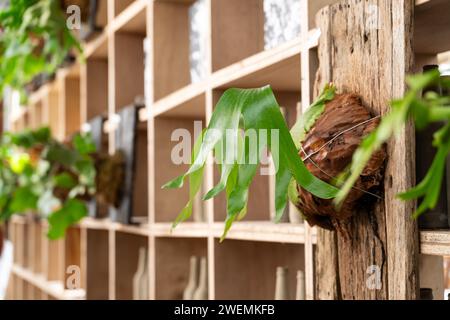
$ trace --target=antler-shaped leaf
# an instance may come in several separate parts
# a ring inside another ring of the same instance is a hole
[[[198,191],[197,180],[210,152],[215,150],[216,161],[221,165],[221,177],[219,183],[207,193],[204,199],[210,199],[225,189],[227,194],[227,215],[223,239],[236,218],[240,218],[245,214],[248,197],[248,189],[255,175],[262,154],[268,146],[273,156],[276,172],[275,205],[277,221],[282,217],[287,200],[287,189],[292,177],[296,180],[299,185],[316,196],[325,199],[333,198],[338,190],[334,187],[314,177],[307,169],[298,155],[296,145],[292,138],[271,88],[267,86],[259,89],[229,89],[225,91],[217,104],[208,127],[205,133],[199,150],[194,150],[194,159],[193,163],[187,172],[166,184],[163,188],[181,188],[186,176],[195,177],[194,186],[191,179],[190,202]],[[173,225],[188,219],[192,212],[192,207],[188,204]],[[327,98],[331,99],[334,93],[334,88],[330,98],[330,92],[322,96],[322,105]],[[242,137],[240,129],[246,134]],[[301,125],[305,130],[309,126]]]

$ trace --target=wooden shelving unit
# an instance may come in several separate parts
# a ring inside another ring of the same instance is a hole
[[[294,287],[296,270],[304,270],[306,277],[306,298],[314,299],[314,247],[317,232],[306,224],[275,224],[270,221],[269,178],[262,176],[257,178],[251,188],[249,210],[245,221],[236,223],[224,243],[219,243],[225,215],[224,197],[204,202],[205,222],[186,221],[171,232],[171,223],[187,201],[189,190],[161,190],[161,185],[186,170],[187,165],[174,165],[169,157],[175,143],[170,141],[172,130],[182,128],[194,133],[194,120],[207,124],[220,94],[229,87],[254,87],[270,84],[280,103],[290,114],[290,124],[294,123],[298,103],[305,109],[312,101],[314,76],[317,70],[317,47],[320,31],[315,29],[314,16],[320,8],[335,1],[302,0],[302,10],[299,15],[303,31],[298,38],[265,52],[263,39],[264,27],[263,0],[207,0],[209,33],[206,66],[208,73],[204,80],[194,83],[190,82],[188,10],[194,0],[153,1],[139,0],[103,0],[101,7],[107,18],[103,31],[85,45],[86,63],[58,71],[55,81],[45,85],[30,97],[29,107],[13,115],[12,130],[49,125],[59,139],[64,140],[96,116],[105,115],[109,152],[114,152],[116,147],[114,132],[117,112],[145,93],[146,108],[140,111],[141,131],[146,143],[138,145],[138,153],[147,155],[141,159],[145,169],[138,169],[138,209],[145,218],[143,224],[123,225],[107,219],[86,218],[63,240],[54,243],[45,239],[46,224],[27,217],[14,217],[9,226],[9,234],[15,245],[15,263],[9,297],[16,299],[132,299],[132,278],[136,269],[139,247],[148,247],[150,299],[179,299],[187,282],[190,255],[206,256],[208,260],[209,299],[273,299],[276,266],[289,266]],[[420,1],[416,5],[416,30],[414,34],[417,61],[431,61],[439,53],[449,50],[450,34],[449,2],[440,0]],[[421,232],[422,254],[450,255],[450,231],[437,232]],[[70,265],[79,265],[81,273],[81,287],[75,291],[66,288],[66,268]],[[211,188],[217,180],[217,172],[209,163],[206,168],[205,190]],[[150,58],[145,64],[144,41],[149,40],[147,49]]]

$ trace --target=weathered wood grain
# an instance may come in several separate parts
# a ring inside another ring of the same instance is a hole
[[[416,223],[411,218],[414,203],[402,202],[395,198],[396,193],[414,185],[414,130],[409,123],[399,136],[389,142],[387,147],[388,157],[386,168],[384,187],[384,199],[372,205],[365,205],[355,214],[350,223],[351,239],[347,240],[340,235],[322,231],[318,232],[318,248],[316,258],[316,294],[318,299],[416,299],[418,292],[418,233]],[[316,94],[325,83],[333,82],[340,92],[353,92],[360,95],[364,104],[371,109],[373,115],[385,114],[389,109],[389,101],[393,98],[401,96],[405,90],[405,76],[412,66],[412,53],[413,3],[409,0],[380,0],[376,1],[346,0],[322,9],[316,16],[316,24],[321,30],[322,34],[319,43],[319,66],[316,78],[315,89]],[[380,270],[381,287],[375,288],[369,286],[373,270]]]

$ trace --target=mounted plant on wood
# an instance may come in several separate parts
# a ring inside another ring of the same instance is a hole
[[[49,128],[44,128],[34,131],[29,130],[16,134],[7,133],[3,135],[0,147],[0,221],[8,220],[13,214],[22,214],[28,212],[34,212],[49,220],[49,238],[54,239],[62,237],[69,226],[78,222],[87,215],[86,201],[91,199],[95,196],[99,201],[107,202],[116,198],[104,195],[114,193],[113,186],[119,187],[120,183],[114,183],[114,175],[104,174],[107,170],[119,171],[124,162],[120,160],[120,154],[111,157],[101,153],[97,153],[95,146],[89,134],[76,134],[70,143],[61,143],[52,138]]]
[[[355,94],[336,94],[333,85],[326,86],[316,102],[311,105],[290,132],[287,127],[270,87],[255,89],[230,89],[225,92],[217,104],[208,127],[195,144],[192,153],[192,165],[186,173],[166,184],[164,188],[181,188],[185,178],[189,176],[190,200],[172,226],[191,217],[192,201],[200,189],[205,161],[212,150],[221,170],[220,182],[204,196],[205,200],[215,197],[220,192],[225,190],[227,198],[227,215],[223,239],[234,221],[245,217],[249,186],[255,175],[262,152],[267,146],[271,151],[276,169],[276,221],[281,219],[288,197],[297,206],[310,225],[316,225],[345,232],[345,224],[364,195],[378,197],[370,189],[381,185],[385,155],[383,144],[404,125],[409,118],[413,118],[420,129],[429,123],[449,120],[450,110],[445,107],[450,104],[450,97],[442,97],[432,93],[420,99],[421,90],[432,83],[439,81],[439,71],[407,78],[410,90],[402,99],[393,101],[391,111],[381,118],[372,116]],[[433,145],[438,148],[438,153],[425,179],[414,188],[398,196],[402,199],[407,200],[425,197],[414,216],[416,217],[436,204],[446,156],[450,150],[450,125],[446,124],[436,133]],[[263,138],[257,135],[257,154],[252,154],[248,139],[248,130],[274,130],[278,132],[277,141],[270,134]],[[256,162],[249,161],[252,156]],[[450,86],[444,81],[443,86]]]

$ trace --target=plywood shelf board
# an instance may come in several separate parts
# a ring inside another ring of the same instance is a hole
[[[261,221],[253,221],[251,222],[240,222],[234,223],[233,227],[227,235],[227,239],[238,240],[256,241],[260,242],[287,243],[294,243],[301,244],[305,242],[305,229],[303,224],[296,224],[284,223],[276,224],[270,221],[263,222]],[[215,238],[219,238],[222,236],[224,228],[224,223],[214,223],[213,228],[213,233]],[[315,244],[315,233],[314,231],[313,241]]]
[[[298,81],[301,72],[300,63],[300,54],[301,50],[306,48],[310,49],[316,47],[320,31],[316,29],[309,32],[305,42],[300,38],[295,39],[276,48],[258,53],[239,62],[228,66],[215,72],[203,82],[188,85],[156,101],[148,112],[153,116],[166,115],[170,116],[175,115],[190,117],[193,114],[197,115],[198,111],[184,107],[189,101],[203,93],[209,88],[218,89],[232,87],[257,87],[270,84],[274,90],[289,91],[296,91],[300,90],[300,81]],[[179,113],[173,109],[180,109]],[[142,119],[147,120],[144,114]]]
[[[420,242],[421,240],[420,249],[422,254],[435,255],[446,256],[450,256],[450,230],[444,230],[440,231],[420,231]]]
[[[88,59],[90,58],[95,59],[107,59],[108,57],[108,41],[109,35],[107,31],[108,30],[105,30],[102,32],[93,39],[84,45],[84,54],[87,60]]]
[[[176,228],[172,229],[172,223],[160,223],[151,224],[150,229],[151,235],[155,237],[168,238],[207,238],[211,230],[210,226],[206,223],[185,222],[181,224],[179,224]]]
[[[48,281],[41,275],[37,275],[21,267],[14,265],[12,269],[13,274],[18,277],[25,282],[30,284],[37,288],[46,294],[59,300],[85,300],[85,291],[81,289],[71,290],[65,290],[63,286],[62,282]]]
[[[155,102],[149,112],[151,116],[156,117],[160,116],[186,118],[197,118],[205,116],[205,94],[206,86],[205,82],[200,84],[192,84],[179,90],[164,98]]]

